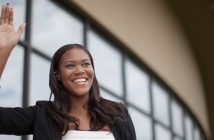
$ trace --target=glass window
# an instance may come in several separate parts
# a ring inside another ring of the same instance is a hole
[[[66,44],[77,43],[82,44],[83,42],[83,24],[78,20],[61,9],[51,2],[47,0],[36,0],[31,2],[33,2],[33,7],[32,20],[33,18],[32,27],[32,44],[37,48],[52,56],[57,49],[62,46]]]
[[[100,93],[103,98],[113,101],[120,102],[122,103],[123,101],[115,97],[108,93],[103,90],[100,90]]]
[[[21,107],[22,105],[22,92],[23,74],[23,50],[20,46],[16,46],[12,52],[9,58],[5,68],[3,74],[1,78],[1,88],[2,86],[0,97],[0,106],[9,107],[17,107],[17,106]]]
[[[110,44],[103,39],[94,32],[93,31],[89,31],[88,36],[88,46],[91,53],[94,59],[96,75],[97,75],[97,78],[100,84],[112,91],[116,93],[117,95],[122,96],[122,79],[121,60],[121,54],[112,47],[111,44]]]
[[[128,60],[125,61],[126,75],[126,79],[127,97],[127,101],[132,102],[130,103],[134,104],[140,108],[147,112],[150,112],[150,104],[149,87],[149,76],[145,72],[140,69],[130,61]]]
[[[128,107],[130,115],[134,124],[135,129],[137,138],[137,140],[150,140],[154,139],[152,137],[152,123],[151,118],[148,117],[135,110],[134,108],[130,107]]]
[[[0,91],[0,106],[3,107],[21,107],[22,105],[22,95],[23,71],[23,50],[20,46],[16,46],[12,52],[9,58],[1,79],[1,87],[2,87]],[[0,135],[0,139],[15,140],[20,140],[20,137],[16,136]]]
[[[30,105],[35,105],[36,101],[41,100],[49,100],[50,93],[49,84],[49,76],[50,62],[47,61],[38,56],[39,55],[32,54],[31,61],[31,67],[30,88]]]
[[[20,136],[6,135],[0,135],[0,139],[3,140],[21,140],[21,137]]]
[[[157,124],[155,126],[155,134],[156,140],[171,140],[171,134],[169,130],[164,128],[161,126]]]
[[[194,140],[201,140],[200,132],[198,128],[197,127],[193,129],[195,130],[193,131],[194,135]]]
[[[193,140],[193,123],[189,116],[185,116],[184,122],[185,120],[185,125],[186,137],[185,135],[186,139],[187,140]]]
[[[25,9],[26,11],[25,7],[26,3],[25,5],[25,0],[1,0],[0,3],[1,8],[3,3],[4,4],[5,4],[9,2],[10,4],[13,8],[14,12],[14,26],[16,31],[17,31],[19,26],[25,21]],[[25,38],[24,37],[24,35],[22,35],[21,39]]]
[[[184,140],[178,137],[174,137],[173,140]]]
[[[155,118],[163,123],[168,126],[169,126],[169,99],[168,95],[164,89],[157,83],[156,82],[152,82],[152,88],[153,98],[154,114]]]
[[[172,115],[173,131],[177,134],[181,136],[183,136],[183,112],[181,107],[177,102],[173,100],[172,103],[172,111],[171,109],[172,114],[170,115]]]

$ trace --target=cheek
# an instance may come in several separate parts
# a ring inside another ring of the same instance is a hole
[[[95,74],[93,69],[91,69],[90,74],[92,80],[93,82],[94,78]]]
[[[92,69],[88,70],[87,69],[87,74],[89,78],[89,82],[90,86],[93,84],[95,73],[94,75],[94,70]]]
[[[62,72],[60,75],[60,79],[62,82],[65,81],[66,77],[66,74]]]
[[[60,78],[61,83],[66,87],[69,85],[71,77],[70,79],[71,76],[70,73],[69,73],[65,71],[61,71]]]

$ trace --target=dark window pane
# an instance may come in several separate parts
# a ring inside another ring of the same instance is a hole
[[[102,97],[109,100],[113,101],[120,102],[122,103],[123,101],[115,97],[108,93],[103,90],[100,90],[101,94]]]
[[[0,106],[8,107],[7,106],[13,107],[17,107],[17,106],[21,107],[22,105],[22,88],[23,78],[22,80],[23,74],[23,50],[20,46],[16,46],[16,47],[11,54],[9,58],[1,79],[1,88],[2,86],[0,97]]]
[[[149,87],[149,76],[145,72],[140,69],[130,61],[128,60],[125,61],[126,75],[126,80],[127,96],[127,100],[147,112],[150,112],[150,104]]]
[[[31,60],[31,70],[30,87],[30,105],[35,105],[36,101],[41,100],[48,100],[50,95],[49,82],[49,76],[50,62],[47,61],[43,59],[37,55],[33,54]]]
[[[33,21],[32,26],[32,44],[37,48],[52,56],[55,51],[60,47],[66,44],[74,43],[78,43],[82,44],[83,42],[83,24],[78,20],[51,2],[47,0],[36,0],[31,2],[33,2],[33,12],[32,17]]]
[[[92,54],[93,58],[94,58],[96,75],[98,80],[100,84],[112,91],[115,92],[118,96],[122,96],[122,76],[121,71],[122,73],[121,66],[121,54],[116,50],[106,41],[93,31],[89,31],[88,36],[88,45],[89,49]]]
[[[128,107],[129,111],[130,114],[133,121],[136,132],[137,138],[137,140],[150,140],[154,139],[152,137],[152,123],[151,118],[148,117],[143,114],[142,114],[131,107]]]
[[[173,140],[184,140],[178,137],[174,137]]]
[[[20,46],[16,46],[16,47],[11,54],[9,58],[3,74],[1,78],[1,88],[2,86],[0,93],[0,106],[3,107],[21,107],[22,105],[22,88],[23,78],[22,80],[23,74],[23,50]],[[0,135],[0,139],[3,140],[20,140],[20,137],[18,136],[12,136],[4,135]]]
[[[198,128],[196,127],[195,127],[193,132],[194,134],[194,140],[201,140],[200,132]]]
[[[193,140],[193,123],[190,117],[186,115],[184,120],[185,122],[186,137],[185,135],[186,139],[187,140]]]
[[[161,126],[157,124],[155,126],[155,134],[156,140],[171,140],[171,134],[169,130],[164,128]]]
[[[172,103],[172,112],[171,116],[172,115],[173,131],[178,134],[178,135],[183,136],[183,122],[182,124],[183,120],[183,111],[181,107],[177,102],[173,100]]]
[[[153,98],[154,114],[155,118],[160,121],[166,125],[170,126],[169,125],[169,98],[167,93],[158,83],[154,82],[152,82],[152,88]]]

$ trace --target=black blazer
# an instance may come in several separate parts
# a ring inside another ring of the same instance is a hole
[[[40,101],[38,102],[37,102],[35,106],[34,106],[23,108],[15,107],[17,108],[6,108],[0,107],[0,134],[19,135],[26,135],[33,134],[33,140],[61,140],[61,137],[57,135],[57,132],[54,126],[54,124],[48,116],[47,110],[46,106],[47,106],[48,101]],[[122,121],[118,122],[113,126],[112,131],[113,134],[115,138],[115,140],[136,140],[136,136],[134,127],[130,116],[128,113],[127,117],[128,116],[127,120]]]

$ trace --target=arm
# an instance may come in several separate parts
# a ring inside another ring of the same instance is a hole
[[[0,79],[7,61],[10,54],[13,49],[17,44],[25,27],[25,23],[21,24],[17,32],[15,32],[13,24],[13,8],[8,5],[3,5],[2,7],[0,21]]]
[[[20,135],[34,134],[33,133],[33,131],[35,118],[37,111],[37,106],[31,106],[33,107],[19,108],[20,107],[14,108],[4,108],[0,107],[0,134]]]

